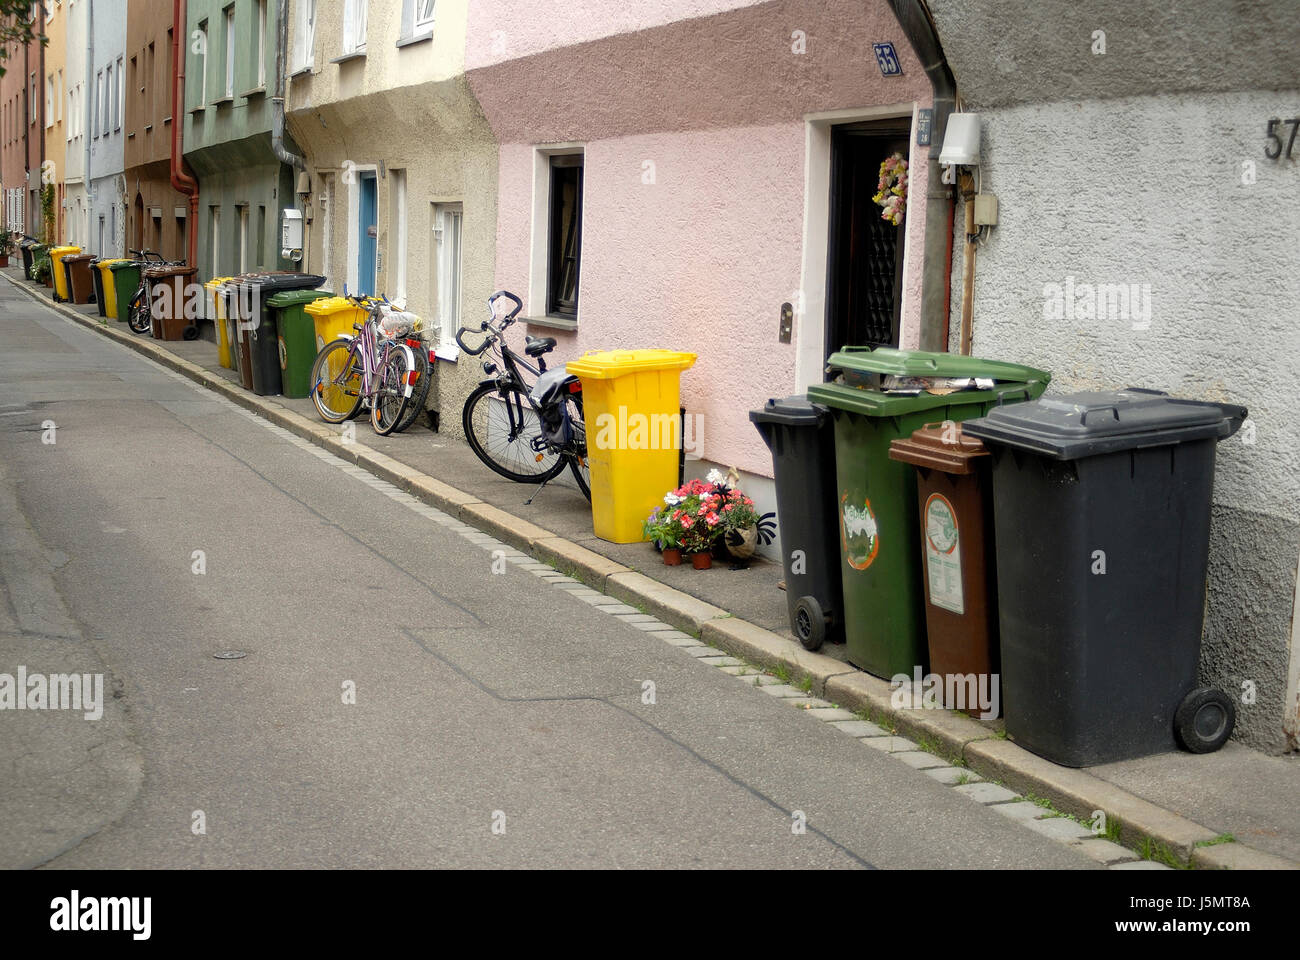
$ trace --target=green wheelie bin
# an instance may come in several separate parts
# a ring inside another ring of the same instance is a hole
[[[130,304],[139,287],[141,276],[142,262],[134,260],[122,260],[111,265],[116,302],[116,319],[125,322],[129,320],[130,312]]]
[[[928,424],[960,421],[983,415],[996,406],[1036,399],[1050,382],[1050,373],[1030,367],[944,353],[848,347],[830,356],[828,364],[841,381],[809,387],[807,398],[832,410],[836,455],[836,489],[847,659],[856,666],[883,679],[929,671],[920,550],[917,536],[918,510],[914,468],[889,458],[890,443]]]
[[[333,296],[332,292],[317,290],[288,290],[276,294],[267,300],[267,305],[274,313],[277,336],[283,395],[289,398],[304,398],[310,395],[311,373],[317,353],[314,318],[305,312],[305,307],[316,300]]]

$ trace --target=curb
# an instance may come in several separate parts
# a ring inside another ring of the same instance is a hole
[[[29,297],[155,361],[405,491],[421,501],[487,533],[538,560],[553,565],[600,592],[645,610],[655,617],[738,658],[767,669],[782,666],[794,680],[810,680],[815,693],[923,745],[925,749],[1018,792],[1047,800],[1058,810],[1087,821],[1099,810],[1120,826],[1120,842],[1134,851],[1145,845],[1184,866],[1203,869],[1300,869],[1300,864],[1235,842],[1210,844],[1218,835],[1200,824],[1150,802],[1087,772],[1058,766],[998,736],[995,729],[958,712],[901,710],[892,707],[890,684],[831,657],[803,650],[793,640],[737,617],[727,611],[653,579],[412,468],[359,442],[345,443],[331,427],[279,407],[137,335],[122,333],[102,318],[86,316],[62,304],[50,302],[6,273],[3,277]]]

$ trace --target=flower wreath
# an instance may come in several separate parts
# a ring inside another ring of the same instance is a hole
[[[902,221],[906,208],[908,185],[908,163],[901,153],[895,153],[881,163],[879,174],[878,191],[873,197],[873,201],[883,208],[881,218],[896,226]]]

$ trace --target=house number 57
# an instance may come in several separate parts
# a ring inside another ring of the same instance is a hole
[[[1267,122],[1266,139],[1274,145],[1271,149],[1266,145],[1264,151],[1266,158],[1277,160],[1283,155],[1283,147],[1282,138],[1277,131],[1278,126],[1290,125],[1290,132],[1285,149],[1285,155],[1287,159],[1292,159],[1292,148],[1296,140],[1297,128],[1300,128],[1300,116],[1286,120],[1272,119]]]

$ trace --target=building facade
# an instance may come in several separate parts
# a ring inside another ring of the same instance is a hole
[[[90,186],[88,205],[88,231],[90,250],[102,256],[120,256],[125,255],[127,194],[123,163],[125,138],[123,130],[126,89],[127,0],[88,0],[91,44],[88,59],[90,66],[87,76],[88,124],[88,175]]]
[[[4,62],[5,74],[0,80],[0,101],[3,105],[4,138],[0,151],[0,177],[3,181],[6,227],[12,231],[39,236],[41,228],[39,197],[40,170],[44,149],[43,101],[39,93],[43,68],[43,49],[36,38],[24,45],[12,44],[7,48]],[[34,21],[39,32],[44,20],[37,6]]]
[[[172,110],[172,45],[175,39],[172,0],[128,0],[126,30],[126,91],[124,109],[124,174],[126,182],[127,212],[126,246],[131,249],[147,248],[173,260],[186,256],[188,197],[171,187],[170,170]]]
[[[53,188],[53,197],[43,198],[45,220],[51,231],[50,235],[55,242],[67,243],[66,178],[67,131],[69,122],[66,101],[66,65],[68,8],[64,0],[44,0],[44,31],[48,40],[44,52],[44,98],[43,115],[45,142],[42,164],[42,183]]]
[[[1300,745],[1300,639],[1296,628],[1297,562],[1300,557],[1300,427],[1288,388],[1300,375],[1300,344],[1294,334],[1300,283],[1294,260],[1300,245],[1300,149],[1287,150],[1300,91],[1294,53],[1300,37],[1293,10],[1263,4],[1244,11],[1205,0],[1174,8],[1155,2],[1019,5],[1015,14],[958,0],[928,0],[964,106],[982,120],[981,189],[999,195],[999,222],[981,243],[974,272],[973,353],[1010,358],[1053,371],[1052,392],[1137,386],[1165,390],[1177,396],[1244,404],[1251,416],[1238,435],[1219,444],[1211,533],[1209,589],[1201,668],[1203,682],[1238,694],[1236,738],[1273,753]],[[962,257],[953,260],[954,305],[960,302]]]
[[[200,182],[198,253],[199,280],[260,270],[293,270],[294,263],[280,253],[280,210],[295,205],[293,166],[282,162],[273,150],[272,133],[277,81],[277,21],[282,0],[237,0],[232,4],[208,0],[188,0],[187,33],[193,40],[188,51],[185,82],[185,161]]]
[[[463,318],[479,320],[493,286],[496,229],[497,150],[490,130],[463,74],[469,0],[325,3],[321,0],[291,0],[290,17],[288,123],[298,142],[304,146],[310,193],[303,197],[308,270],[328,276],[330,288],[400,297],[428,323],[445,357]],[[482,374],[477,363],[449,359],[438,362],[428,404],[440,429],[459,436],[461,405]]]
[[[93,0],[62,0],[65,9],[64,100],[64,124],[65,154],[63,180],[65,189],[62,204],[64,210],[66,240],[94,253],[90,229],[88,177],[89,155],[87,73],[90,65],[92,40],[91,23]]]
[[[826,356],[845,343],[915,346],[922,342],[921,286],[926,207],[911,203],[901,225],[885,224],[873,202],[881,161],[896,154],[911,163],[911,193],[923,197],[927,186],[926,147],[915,147],[918,112],[931,106],[932,88],[887,3],[832,0],[822,3],[673,0],[655,5],[597,5],[580,18],[558,0],[483,0],[472,5],[467,56],[469,82],[500,143],[496,285],[514,290],[524,299],[529,333],[557,337],[561,359],[593,349],[663,347],[694,352],[699,360],[681,379],[695,471],[736,466],[764,510],[773,506],[770,454],[748,419],[749,410],[823,380]]]

